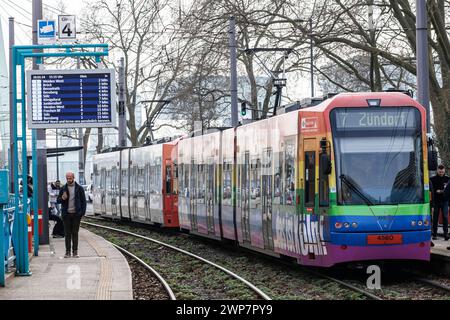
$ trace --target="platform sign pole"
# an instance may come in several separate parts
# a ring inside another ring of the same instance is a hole
[[[28,171],[27,156],[27,131],[26,84],[25,63],[27,58],[35,58],[37,63],[41,64],[44,57],[95,57],[97,63],[102,56],[108,56],[108,44],[75,44],[73,45],[51,45],[13,46],[12,51],[11,88],[12,96],[12,116],[15,124],[13,133],[14,139],[13,138],[14,146],[12,163],[9,167],[14,168],[14,186],[15,214],[16,220],[14,224],[13,236],[16,255],[16,265],[17,269],[16,274],[21,276],[32,275],[29,270],[28,249],[28,228],[26,218],[28,211],[28,200],[27,175]],[[37,160],[37,149],[41,147],[37,145],[36,130],[32,130],[33,139],[32,144],[32,158],[33,177],[38,173]],[[18,146],[19,140],[21,143],[22,169],[21,174],[23,182],[22,185],[22,209],[20,205],[19,178],[19,150]],[[21,104],[22,129],[21,136],[18,135],[18,104]],[[17,77],[17,66],[20,66],[21,94],[18,100]],[[104,51],[84,51],[72,52],[71,50],[83,48],[102,49]],[[42,49],[50,49],[57,50],[66,49],[66,52],[33,52]],[[109,89],[111,102],[111,106],[115,103],[113,94],[111,89]],[[111,109],[111,123],[115,123],[115,115],[112,108]],[[35,209],[35,226],[38,226],[37,209]],[[32,207],[36,208],[36,197],[34,197]],[[109,86],[114,87],[115,83],[113,77]],[[32,88],[30,83],[28,89],[31,93]],[[34,188],[36,188],[35,181],[33,181]],[[37,249],[35,245],[35,254],[37,254]],[[39,228],[35,227],[37,234]],[[35,189],[35,194],[39,191]]]
[[[5,226],[4,219],[9,215],[4,213],[3,208],[4,210],[4,205],[8,203],[9,197],[9,174],[8,170],[0,170],[0,257],[1,261],[0,266],[0,286],[3,287],[5,286],[5,261],[7,264],[7,259],[5,259],[5,246],[7,239],[5,236]],[[8,243],[9,246],[9,240]]]
[[[5,245],[4,218],[5,215],[3,211],[4,205],[0,203],[0,257],[1,261],[0,266],[0,287],[4,287],[5,285],[5,254],[4,249]]]
[[[34,233],[33,237],[34,247],[34,256],[38,256],[39,248],[39,236],[38,205],[38,197],[36,192],[33,192],[33,199],[32,197],[33,203],[32,205],[33,209],[33,215]],[[32,165],[33,187],[33,191],[37,190],[38,186],[38,165],[36,164],[37,160],[37,150],[36,135],[36,131],[34,128],[32,131]],[[46,225],[43,219],[43,226],[47,226]],[[45,214],[43,212],[43,217]],[[46,192],[47,190],[43,191]]]
[[[27,180],[28,173],[27,144],[26,107],[26,91],[25,85],[26,81],[25,76],[25,60],[22,56],[20,60],[21,64],[21,101],[22,129],[21,133],[22,147],[22,177],[23,185],[22,187],[23,191],[22,212],[19,212],[19,236],[21,240],[19,244],[20,265],[18,265],[17,272],[20,275],[30,275],[28,253],[28,228],[26,218],[28,211],[28,178]]]
[[[14,137],[14,148],[13,153],[14,157],[12,166],[14,171],[14,179],[15,209],[16,223],[14,224],[13,235],[15,246],[16,256],[16,260],[17,270],[22,269],[22,256],[21,252],[23,245],[22,246],[23,237],[21,237],[21,231],[22,227],[21,225],[20,202],[19,179],[19,163],[18,144],[19,140],[18,133],[18,113],[17,84],[17,65],[21,63],[17,61],[19,58],[15,49],[13,49],[12,60],[13,61],[12,66],[11,74],[13,86],[12,85],[13,115],[15,125],[13,133]]]

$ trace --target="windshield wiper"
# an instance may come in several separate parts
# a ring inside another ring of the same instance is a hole
[[[345,175],[343,174],[338,177],[341,179],[342,183],[343,182],[354,192],[369,206],[370,206],[374,205],[372,201],[361,191],[358,188],[353,181],[349,180],[349,178]]]

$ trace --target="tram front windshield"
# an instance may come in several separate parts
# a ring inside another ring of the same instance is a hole
[[[338,204],[345,205],[365,204],[372,205],[423,203],[423,171],[421,129],[421,120],[419,111],[413,107],[380,108],[342,108],[334,109],[331,113],[331,121],[334,145]]]

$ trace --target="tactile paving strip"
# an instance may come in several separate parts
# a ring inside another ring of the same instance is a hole
[[[112,267],[109,259],[103,249],[99,247],[95,241],[90,237],[85,237],[85,239],[92,247],[96,251],[97,255],[101,258],[100,271],[100,275],[96,294],[95,299],[98,300],[111,300],[112,278],[113,278],[112,273]]]

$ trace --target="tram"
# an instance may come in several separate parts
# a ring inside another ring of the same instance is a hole
[[[288,256],[303,265],[328,267],[339,263],[375,260],[430,260],[430,228],[428,170],[428,147],[425,109],[408,95],[398,92],[379,92],[375,93],[344,93],[336,95],[315,106],[306,107],[234,128],[217,129],[199,136],[181,138],[170,142],[96,155],[94,159],[94,212],[101,215],[183,229],[191,233],[223,241],[235,241],[241,246],[275,256]]]

